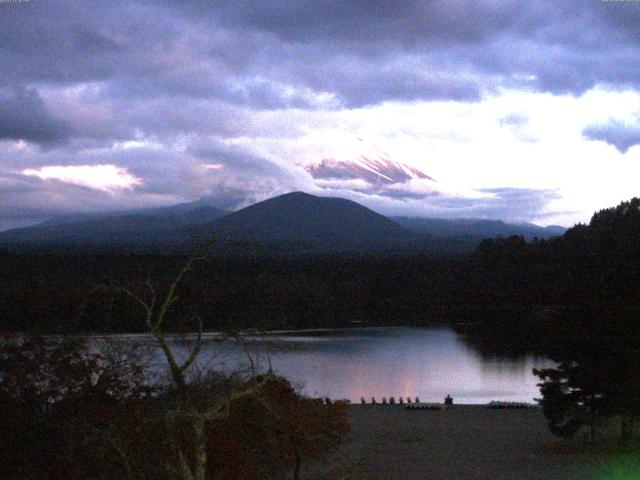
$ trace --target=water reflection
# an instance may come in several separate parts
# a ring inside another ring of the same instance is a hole
[[[539,396],[536,377],[532,376],[531,369],[550,365],[548,361],[530,356],[513,359],[486,358],[464,342],[453,330],[446,328],[425,328],[393,327],[297,332],[282,332],[268,347],[263,337],[247,347],[253,359],[258,359],[260,368],[265,370],[270,364],[276,373],[288,378],[308,395],[335,398],[347,398],[355,402],[362,396],[370,398],[419,396],[422,401],[441,401],[449,393],[460,403],[485,403],[491,400],[530,401]],[[213,342],[203,350],[203,357],[217,368],[231,371],[246,363],[247,358],[242,350],[226,343]],[[186,354],[187,345],[181,345],[182,355]],[[268,361],[264,351],[269,351]]]

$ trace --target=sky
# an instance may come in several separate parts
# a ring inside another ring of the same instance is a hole
[[[563,0],[559,1],[475,0],[259,1],[154,0],[96,1],[0,0],[0,229],[29,225],[53,216],[176,204],[208,196],[219,207],[232,210],[289,191],[350,198],[383,214],[450,218],[473,217],[569,226],[589,220],[593,212],[639,195],[640,163],[640,1]],[[362,157],[391,159],[415,168],[433,178],[399,182],[382,189],[356,178],[321,181],[310,174],[309,167],[324,160],[352,161]]]

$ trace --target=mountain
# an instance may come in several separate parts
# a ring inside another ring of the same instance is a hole
[[[531,226],[532,225],[535,227],[540,228],[544,228],[544,231],[550,235],[548,236],[561,236],[565,234],[568,229],[565,227],[557,225],[550,225],[545,227],[541,227],[537,225],[533,224],[526,223],[525,225]],[[540,237],[538,238],[542,238],[544,237]]]
[[[556,230],[539,227],[531,224],[513,225],[498,221],[478,220],[452,220],[399,217],[390,219],[352,201],[340,198],[320,197],[300,192],[293,192],[266,200],[232,213],[213,208],[207,199],[165,207],[89,216],[59,218],[36,226],[0,232],[0,246],[15,251],[81,250],[92,251],[111,251],[140,253],[163,252],[187,253],[192,249],[193,241],[205,242],[215,239],[215,245],[223,251],[237,252],[250,247],[247,243],[257,245],[269,252],[290,253],[364,252],[374,250],[383,250],[393,252],[411,250],[435,254],[463,254],[472,251],[483,238],[500,236],[523,235],[527,238],[545,238],[557,234]]]
[[[339,161],[331,159],[325,159],[306,168],[315,180],[362,180],[372,185],[378,186],[399,183],[404,183],[414,179],[435,180],[431,177],[415,168],[399,162],[391,160],[388,156],[381,154],[377,157],[360,156],[357,160],[345,161]]]
[[[27,246],[33,248],[67,247],[72,248],[114,248],[138,246],[156,246],[185,242],[188,237],[187,228],[213,221],[229,213],[207,205],[202,200],[172,206],[99,214],[71,215],[52,219],[38,225],[0,232],[0,242],[6,245],[19,246]]]
[[[293,192],[260,202],[228,215],[200,228],[215,236],[225,239],[234,239],[264,242],[286,242],[290,243],[321,242],[328,244],[357,245],[371,245],[416,238],[416,234],[404,229],[391,220],[355,202],[340,198],[319,197],[300,192]]]
[[[527,241],[536,238],[544,239],[561,235],[567,230],[563,227],[557,226],[542,227],[531,223],[510,224],[497,220],[471,219],[450,219],[407,217],[391,217],[395,222],[407,229],[412,231],[439,237],[474,237],[481,238],[508,237],[514,235],[522,235]]]
[[[198,202],[156,209],[104,215],[99,218],[68,218],[27,228],[16,229],[0,233],[0,244],[34,250],[44,250],[52,248],[143,252],[147,251],[184,252],[190,248],[191,239],[203,241],[215,238],[218,246],[229,247],[238,243],[255,242],[268,246],[269,250],[281,252],[320,252],[390,248],[410,242],[423,242],[422,236],[404,229],[389,219],[361,205],[345,199],[319,197],[299,192],[294,192],[263,201],[230,214]]]

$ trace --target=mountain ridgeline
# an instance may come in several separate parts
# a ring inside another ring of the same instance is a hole
[[[529,223],[511,224],[498,220],[491,220],[468,218],[454,219],[405,217],[391,217],[394,221],[403,227],[410,230],[440,237],[458,237],[487,238],[521,236],[526,240],[545,239],[556,236],[561,236],[567,230],[563,227],[557,226],[542,227]]]
[[[483,238],[504,235],[520,234],[528,238],[543,238],[562,233],[561,229],[546,229],[532,225],[511,225],[499,222],[413,218],[388,218],[350,200],[315,196],[300,192],[292,192],[257,203],[232,213],[218,209],[205,199],[169,207],[144,209],[98,215],[79,215],[55,218],[38,225],[0,233],[0,246],[11,251],[99,251],[127,253],[171,253],[188,254],[195,246],[213,242],[225,251],[259,247],[269,252],[308,253],[356,252],[379,250],[396,251],[420,251],[432,254],[465,254],[471,252]]]

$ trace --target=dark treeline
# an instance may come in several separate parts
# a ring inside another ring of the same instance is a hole
[[[635,301],[640,283],[640,215],[638,198],[614,208],[598,212],[593,217],[589,225],[578,225],[569,230],[561,237],[528,243],[521,237],[483,241],[474,256],[493,301],[497,303],[530,304],[580,304],[613,300]]]
[[[462,258],[440,258],[412,253],[389,254],[304,256],[210,256],[206,262],[197,262],[194,270],[180,287],[180,299],[173,309],[172,327],[193,328],[191,317],[197,315],[203,318],[205,329],[230,328],[297,328],[315,326],[345,326],[360,322],[372,325],[405,324],[426,324],[465,319],[471,305],[478,303],[477,289],[469,287],[469,266]],[[136,332],[142,328],[139,308],[121,289],[126,288],[143,296],[149,294],[146,281],[161,291],[185,264],[187,257],[172,255],[6,255],[0,255],[0,328],[4,331],[77,332]]]
[[[640,280],[640,199],[636,198],[612,208],[596,212],[588,225],[578,225],[568,230],[563,236],[544,241],[526,242],[521,236],[483,241],[470,262],[477,277],[474,282],[480,288],[486,304],[506,307],[519,312],[518,318],[509,321],[537,334],[542,327],[547,334],[538,336],[542,342],[560,325],[569,325],[578,316],[570,311],[581,311],[583,319],[588,311],[597,312],[608,309],[633,308],[639,304]],[[493,322],[501,322],[495,316]]]
[[[517,333],[512,338],[525,339],[557,363],[555,367],[535,371],[541,380],[542,406],[551,430],[558,435],[572,437],[588,426],[591,440],[597,440],[603,425],[615,419],[620,421],[619,444],[628,445],[637,439],[637,428],[640,423],[640,261],[640,199],[635,198],[616,207],[596,212],[588,225],[577,225],[558,238],[547,241],[526,242],[520,237],[483,241],[473,258],[486,292],[496,304],[507,305],[528,313],[517,317],[505,330]],[[469,336],[480,345],[490,344],[497,338],[501,321],[498,317],[483,321]]]

